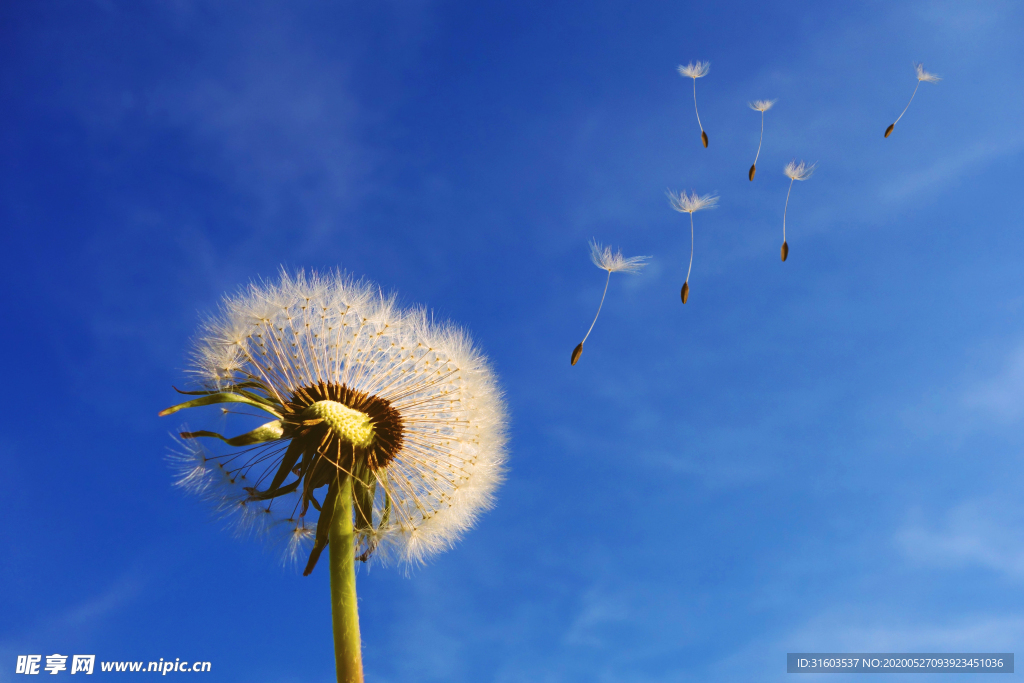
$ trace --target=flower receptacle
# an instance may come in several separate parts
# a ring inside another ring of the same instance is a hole
[[[306,408],[302,415],[305,420],[321,419],[338,437],[355,446],[366,448],[373,444],[374,436],[374,427],[368,415],[335,401],[327,400],[321,400],[315,402]]]

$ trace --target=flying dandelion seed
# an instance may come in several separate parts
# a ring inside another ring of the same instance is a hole
[[[814,171],[816,164],[808,166],[802,161],[798,164],[793,160],[786,165],[784,169],[785,175],[791,179],[784,210],[783,233],[784,238],[781,249],[781,261],[786,261],[788,257],[789,249],[786,239],[786,215],[788,211],[788,203],[794,181],[798,180],[803,181],[811,177]]]
[[[938,82],[941,78],[925,71],[922,63],[914,63],[917,79],[917,83],[911,97],[903,111],[896,120],[886,130],[884,136],[886,139],[893,131],[895,126],[906,112],[914,98],[921,82],[928,82],[933,83]]]
[[[599,243],[592,240],[590,244],[591,259],[595,266],[608,272],[602,297],[594,319],[584,338],[574,349],[571,356],[571,365],[575,365],[581,356],[583,349],[583,345],[593,329],[602,308],[610,280],[610,275],[614,272],[637,273],[643,268],[650,257],[642,256],[625,258],[619,251],[613,253],[611,247],[604,247]]]
[[[678,65],[678,71],[681,76],[693,78],[694,88],[694,96],[695,110],[697,117],[698,123],[701,129],[701,137],[704,147],[708,148],[708,137],[702,126],[697,108],[696,91],[695,87],[696,79],[706,76],[710,68],[710,62],[705,62],[699,61],[695,63],[691,62],[686,66]]]
[[[761,133],[758,147],[754,162],[750,168],[748,174],[748,180],[753,181],[756,170],[756,162],[759,157],[759,153],[763,142],[764,122],[764,113],[772,107],[777,100],[758,100],[747,104],[752,109],[761,112]]]
[[[160,412],[165,416],[186,408],[222,404],[242,404],[268,414],[273,420],[233,439],[211,431],[182,432],[187,451],[173,455],[179,468],[178,485],[213,501],[222,512],[240,514],[242,524],[259,531],[285,530],[288,556],[295,557],[309,549],[304,576],[312,572],[323,549],[328,548],[338,681],[363,681],[355,587],[355,560],[392,558],[410,564],[450,547],[489,505],[504,472],[506,411],[488,363],[460,328],[435,322],[421,309],[403,310],[370,283],[343,275],[299,274],[257,284],[224,300],[220,314],[206,321],[193,353],[192,373],[200,382],[193,399]],[[200,437],[221,446],[211,453],[199,444]]]
[[[686,278],[681,289],[681,299],[683,304],[687,304],[689,292],[688,280],[692,269],[694,242],[693,213],[705,209],[716,208],[719,197],[714,195],[699,196],[695,193],[687,195],[686,191],[680,192],[678,196],[669,191],[668,195],[672,209],[690,214],[691,234],[691,251],[689,265]]]

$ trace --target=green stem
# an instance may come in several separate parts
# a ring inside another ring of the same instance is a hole
[[[355,576],[352,478],[346,475],[340,486],[329,533],[329,553],[332,611],[337,678],[338,683],[363,683],[363,678]]]

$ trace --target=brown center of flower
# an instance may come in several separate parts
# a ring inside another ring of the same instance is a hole
[[[400,413],[385,399],[352,389],[343,384],[320,383],[297,389],[286,405],[290,410],[284,420],[294,431],[296,439],[300,439],[338,466],[350,472],[355,465],[375,470],[386,466],[395,458],[403,443],[403,423]]]

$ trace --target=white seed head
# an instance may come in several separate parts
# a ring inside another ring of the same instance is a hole
[[[289,518],[279,522],[279,531],[283,534],[284,550],[282,557],[282,564],[286,566],[296,566],[309,552],[313,545],[316,531],[316,522],[307,522],[301,519]]]
[[[507,411],[488,362],[461,328],[433,320],[423,308],[402,309],[373,284],[341,274],[282,274],[278,280],[255,283],[223,301],[221,312],[207,320],[195,345],[192,371],[206,391],[235,391],[254,381],[274,400],[284,405],[305,388],[329,385],[379,398],[396,411],[401,425],[400,445],[384,464],[366,470],[366,484],[375,487],[371,524],[358,531],[360,546],[373,550],[372,558],[414,563],[451,546],[493,502],[494,491],[505,476]],[[297,554],[316,528],[312,509],[300,520],[300,490],[267,500],[253,500],[253,487],[265,486],[282,462],[290,434],[281,439],[217,456],[207,453],[193,441],[185,442],[185,451],[171,455],[179,471],[177,484],[214,501],[220,511],[239,514],[243,524],[252,529],[291,528],[287,552]],[[369,425],[364,414],[334,401],[317,401],[293,419],[324,423],[353,449],[384,438]],[[324,501],[321,488],[314,499]]]
[[[802,181],[811,177],[816,167],[816,163],[809,166],[802,160],[798,165],[794,159],[786,165],[783,173],[793,180],[798,180]]]
[[[770,109],[774,104],[777,100],[758,100],[748,103],[748,106],[752,109],[763,113]]]
[[[233,472],[197,441],[177,439],[178,449],[168,453],[168,459],[176,475],[174,484],[212,504],[216,515],[230,521],[237,536],[258,535],[267,530],[266,514],[259,514],[260,506],[245,500],[248,496],[244,489],[254,483],[242,472]]]
[[[667,192],[672,208],[679,212],[692,213],[705,209],[716,208],[719,197],[716,195],[707,194],[699,197],[695,192],[688,195],[686,191],[682,191],[677,195],[670,191]]]
[[[693,78],[694,79],[702,77],[708,74],[710,67],[710,61],[697,61],[696,63],[692,62],[685,66],[679,65],[677,69],[681,76]]]
[[[620,251],[613,252],[611,247],[603,246],[593,239],[590,243],[591,261],[599,268],[612,272],[620,272],[635,273],[640,271],[646,264],[650,256],[624,257]]]
[[[914,63],[915,68],[918,81],[930,82],[933,83],[941,80],[941,78],[934,74],[925,71],[922,63]]]

